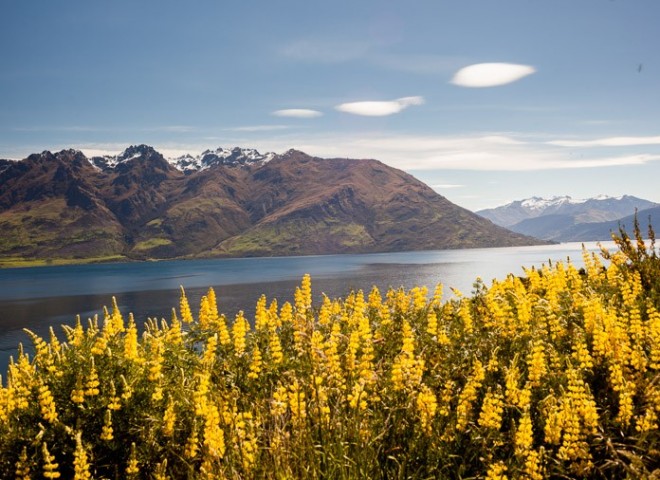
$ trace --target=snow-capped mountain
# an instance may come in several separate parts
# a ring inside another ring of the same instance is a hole
[[[640,211],[659,206],[656,203],[629,195],[615,197],[600,195],[595,197],[584,199],[574,199],[569,196],[557,196],[549,198],[534,197],[513,202],[496,208],[483,210],[475,212],[499,225],[520,233],[548,240],[560,241],[579,240],[601,240],[601,238],[574,238],[575,226],[593,223],[615,221],[633,214],[636,210]]]
[[[522,221],[548,215],[568,215],[578,217],[581,223],[615,220],[633,213],[636,208],[641,210],[658,205],[653,202],[628,195],[617,197],[598,195],[598,196],[585,199],[575,199],[569,196],[555,196],[550,198],[534,197],[512,202],[496,208],[481,210],[476,213],[487,218],[497,224],[506,227],[511,227]]]
[[[155,151],[152,147],[145,145],[135,145],[129,147],[121,153],[113,156],[108,155],[104,156],[98,156],[90,158],[90,163],[99,170],[106,170],[115,169],[120,164],[139,158],[144,155],[148,155]]]
[[[512,207],[519,203],[524,208],[532,212],[545,212],[548,210],[557,209],[566,205],[578,205],[588,203],[586,202],[611,200],[620,201],[624,199],[624,196],[614,197],[606,195],[600,195],[585,199],[574,199],[570,196],[555,196],[548,199],[539,197],[533,197],[516,202],[512,202],[502,207]]]
[[[220,147],[215,150],[207,150],[196,156],[188,154],[179,157],[166,159],[169,163],[179,170],[187,174],[207,169],[215,165],[234,166],[262,165],[274,158],[275,153],[270,152],[263,154],[254,149],[235,147],[231,149]],[[92,157],[90,161],[98,170],[113,170],[120,164],[145,156],[155,151],[152,147],[145,145],[137,145],[128,148],[118,155]]]
[[[261,165],[271,160],[276,154],[272,152],[262,154],[255,149],[247,149],[236,147],[229,149],[220,147],[215,150],[207,150],[199,155],[195,156],[188,154],[172,159],[167,160],[177,168],[185,173],[189,173],[206,169],[216,165],[234,166],[255,165]]]

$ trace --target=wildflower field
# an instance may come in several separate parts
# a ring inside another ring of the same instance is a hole
[[[327,298],[313,306],[310,277],[305,275],[291,305],[260,297],[254,318],[227,319],[218,312],[214,290],[209,290],[194,316],[182,290],[179,306],[168,320],[150,320],[141,336],[131,315],[124,317],[115,304],[102,319],[93,319],[43,339],[32,334],[35,355],[21,354],[11,363],[0,394],[0,478],[32,478],[276,478],[660,478],[660,262],[653,238],[645,245],[637,227],[635,240],[620,232],[617,252],[583,253],[585,268],[578,270],[570,262],[547,265],[485,285],[478,280],[471,295],[456,293],[444,301],[442,287],[353,293],[341,301]]]

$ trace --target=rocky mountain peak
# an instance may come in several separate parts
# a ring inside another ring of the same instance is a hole
[[[238,147],[228,148],[219,147],[214,150],[206,150],[199,155],[195,156],[188,154],[169,160],[172,165],[179,170],[187,174],[207,169],[219,165],[233,167],[262,165],[274,158],[275,154],[271,152],[262,154],[255,149]]]

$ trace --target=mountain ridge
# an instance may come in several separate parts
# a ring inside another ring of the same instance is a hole
[[[599,196],[585,199],[573,199],[569,196],[556,196],[549,199],[536,197],[515,201],[499,207],[478,211],[476,213],[500,225],[520,233],[551,241],[581,241],[604,240],[602,230],[596,227],[592,229],[588,226],[603,223],[610,224],[635,212],[657,207],[657,203],[630,195],[615,197],[600,195]]]
[[[193,171],[178,168],[152,147],[139,145],[129,147],[113,161],[99,166],[79,151],[43,152],[11,164],[0,173],[0,229],[7,233],[0,242],[0,256],[21,258],[74,258],[119,257],[137,259],[186,258],[205,256],[256,256],[344,253],[539,244],[537,240],[510,232],[452,203],[412,176],[375,160],[321,159],[293,149],[280,155],[262,154],[250,149],[206,151],[200,158],[212,154],[217,156]]]

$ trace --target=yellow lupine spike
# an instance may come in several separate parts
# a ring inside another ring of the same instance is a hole
[[[31,480],[31,473],[29,461],[28,462],[27,448],[23,447],[20,455],[15,465],[15,476],[16,480]]]
[[[198,319],[200,327],[204,330],[209,329],[212,325],[212,319],[211,310],[209,304],[208,297],[202,296],[200,301],[200,305]]]
[[[59,464],[55,462],[55,456],[50,454],[47,447],[45,441],[42,445],[43,470],[43,474],[44,478],[49,479],[53,479],[60,478],[61,474],[58,470]]]
[[[125,470],[126,474],[130,477],[138,474],[140,470],[136,452],[136,446],[134,442],[132,442],[131,445],[129,458],[128,463]]]
[[[211,286],[208,291],[206,296],[208,300],[208,304],[210,319],[211,323],[214,323],[217,319],[219,315],[217,300],[217,297],[214,289]]]
[[[266,331],[269,327],[269,314],[266,306],[267,304],[267,300],[265,295],[261,295],[257,302],[255,312],[255,331]]]
[[[116,297],[112,296],[112,313],[111,318],[112,316],[113,327],[115,332],[124,332],[124,322],[123,317],[117,303]]]
[[[245,351],[246,347],[246,336],[249,330],[249,324],[245,318],[242,309],[236,316],[234,323],[232,327],[232,332],[234,348],[235,355],[239,357],[243,355]]]
[[[76,447],[74,451],[74,459],[73,463],[74,467],[74,480],[90,480],[92,477],[90,471],[90,466],[87,452],[83,445],[81,432],[76,432]]]
[[[123,339],[124,343],[124,357],[129,360],[133,361],[137,361],[139,359],[138,350],[138,333],[137,328],[135,324],[134,318],[132,312],[129,316],[129,322]]]
[[[184,290],[183,286],[180,287],[181,292],[179,306],[180,313],[182,322],[185,324],[189,324],[193,322],[193,318],[189,303]]]

